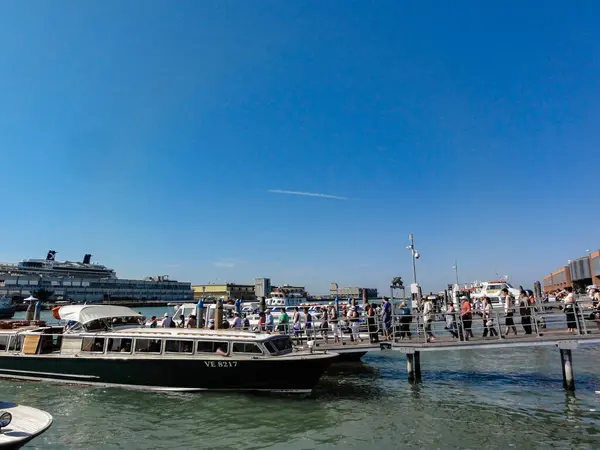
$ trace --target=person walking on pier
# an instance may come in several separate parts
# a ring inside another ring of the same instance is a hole
[[[571,333],[577,332],[577,328],[576,307],[575,300],[572,287],[568,286],[566,289],[567,295],[564,301],[568,332]]]
[[[340,343],[340,336],[339,323],[338,325],[339,320],[337,308],[335,307],[333,303],[329,303],[329,321],[334,338],[334,343]]]
[[[510,293],[506,287],[501,291],[503,295],[499,298],[503,299],[504,309],[506,317],[505,322],[505,331],[503,337],[508,336],[511,329],[512,329],[515,336],[517,335],[517,331],[516,327],[514,323],[515,301],[514,297]]]
[[[353,340],[356,344],[358,341],[362,342],[364,340],[360,337],[359,330],[360,324],[360,320],[358,312],[356,306],[352,306],[348,312],[347,317],[349,321]]]
[[[289,330],[289,324],[290,320],[289,316],[286,311],[283,307],[280,316],[279,315],[278,331],[279,331],[287,334]]]
[[[385,336],[387,340],[391,340],[393,331],[392,328],[392,308],[388,298],[383,296],[383,306],[382,319]]]
[[[461,310],[461,317],[463,324],[465,336],[465,340],[469,340],[469,337],[474,337],[472,330],[472,309],[469,300],[466,296],[461,297],[462,301]]]
[[[425,332],[426,342],[431,342],[437,340],[432,332],[433,312],[433,305],[431,299],[426,296],[423,308],[423,312],[424,328]]]
[[[270,309],[265,310],[265,327],[267,332],[270,333],[274,331],[274,317],[271,313]]]
[[[259,311],[258,330],[259,332],[263,332],[266,331],[266,322],[265,313],[261,311],[260,313]]]
[[[304,328],[307,339],[310,339],[313,333],[313,319],[308,307],[305,307],[303,310],[305,318],[305,326]]]
[[[412,314],[410,309],[406,301],[402,301],[400,305],[399,304],[400,310],[400,339],[404,339],[407,338],[412,339],[412,334],[410,330],[410,324],[412,321]]]
[[[378,334],[376,325],[375,308],[370,304],[368,303],[364,306],[366,307],[367,323],[368,330],[369,334],[370,343],[375,343],[379,342]]]
[[[232,328],[237,329],[242,329],[242,324],[243,326],[242,320],[240,317],[239,313],[237,312],[238,311],[234,312],[234,317],[233,324]]]
[[[525,334],[532,334],[531,315],[531,309],[529,303],[529,297],[525,291],[521,289],[519,297],[519,312],[521,319],[521,324],[524,330]]]
[[[446,315],[446,325],[445,329],[451,333],[454,338],[459,338],[457,323],[456,322],[456,312],[452,303],[449,303],[447,308]]]
[[[328,315],[328,311],[327,309],[324,305],[321,309],[321,317],[320,332],[321,336],[325,341],[326,345],[328,342],[328,332],[329,328]]]
[[[488,297],[484,296],[482,299],[483,305],[483,314],[482,318],[484,326],[483,335],[484,338],[488,336],[489,332],[490,337],[497,336],[497,332],[494,325],[493,308],[491,303]]]

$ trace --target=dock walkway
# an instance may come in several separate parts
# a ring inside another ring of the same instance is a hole
[[[328,332],[328,344],[320,333],[315,333],[310,346],[319,350],[326,350],[338,353],[348,359],[358,359],[368,352],[378,351],[383,352],[399,351],[407,355],[407,368],[409,381],[419,381],[421,377],[420,364],[420,352],[506,348],[530,348],[544,346],[555,346],[560,350],[564,385],[566,390],[575,390],[571,351],[576,349],[581,345],[600,345],[600,319],[594,317],[595,310],[582,305],[576,309],[576,322],[570,321],[575,329],[572,333],[567,331],[567,317],[563,312],[540,310],[531,308],[529,326],[526,319],[521,324],[521,318],[516,316],[515,325],[518,335],[510,334],[506,335],[505,316],[503,312],[493,313],[492,325],[488,326],[476,314],[470,322],[462,320],[459,314],[454,314],[454,324],[452,328],[448,328],[447,315],[438,314],[437,321],[430,322],[424,327],[423,314],[413,314],[409,323],[400,316],[393,316],[391,339],[386,339],[382,334],[382,325],[378,320],[376,325],[361,324],[359,336],[363,341],[352,342],[348,335],[341,333],[341,343],[333,343],[333,335]],[[427,337],[426,328],[430,331],[434,338]],[[370,338],[378,337],[379,342],[370,342]],[[474,336],[466,339],[470,329]],[[488,336],[493,328],[495,336]],[[303,347],[309,343],[305,337]]]

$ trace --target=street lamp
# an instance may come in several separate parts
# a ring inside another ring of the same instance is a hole
[[[453,267],[451,267],[455,270],[456,278],[456,284],[459,285],[458,269],[458,265],[456,260],[455,259],[455,263]]]
[[[413,286],[411,286],[411,293],[415,294],[417,301],[420,300],[419,296],[419,292],[416,273],[416,259],[420,258],[419,252],[415,249],[414,244],[414,238],[412,232],[409,237],[411,244],[405,248],[410,250],[412,255],[413,277]],[[414,288],[414,293],[413,291]]]

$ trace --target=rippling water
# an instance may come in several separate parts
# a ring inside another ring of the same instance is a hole
[[[421,357],[423,380],[421,384],[411,385],[407,382],[405,358],[399,354],[370,354],[363,358],[364,364],[334,366],[320,382],[314,394],[308,398],[260,396],[230,393],[156,393],[104,388],[86,388],[48,383],[0,380],[0,399],[45,409],[54,416],[55,422],[50,430],[32,442],[27,448],[54,449],[164,449],[305,449],[320,448],[381,449],[418,448],[428,449],[535,448],[600,448],[600,386],[600,347],[576,349],[573,353],[577,392],[574,396],[563,391],[559,351],[549,348],[424,353]]]

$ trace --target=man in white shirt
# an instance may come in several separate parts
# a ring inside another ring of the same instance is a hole
[[[232,328],[237,329],[241,329],[242,327],[242,321],[238,312],[235,312],[234,315],[233,325]]]
[[[161,326],[164,328],[168,328],[172,327],[172,322],[173,322],[172,318],[167,314],[169,313],[165,313],[164,316],[164,318]]]

